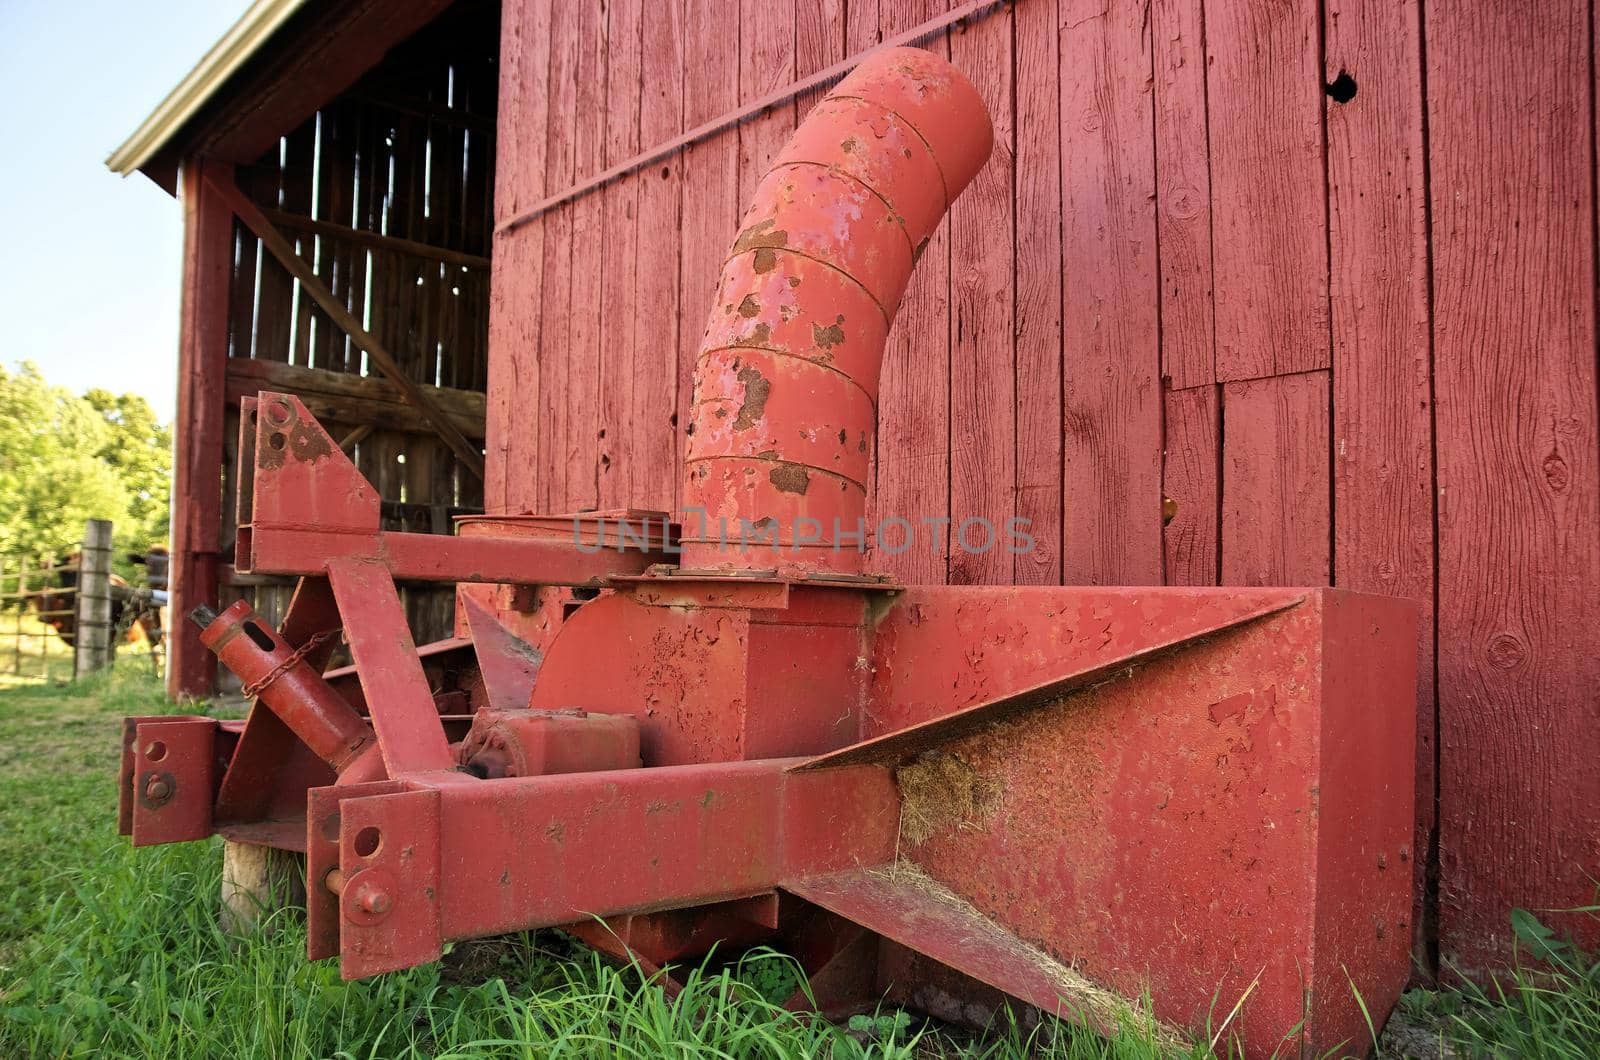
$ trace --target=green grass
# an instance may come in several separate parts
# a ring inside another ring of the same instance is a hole
[[[678,998],[669,999],[632,969],[611,967],[554,931],[458,946],[440,963],[353,984],[340,981],[336,963],[305,961],[303,924],[293,910],[275,914],[267,931],[232,941],[216,927],[221,860],[216,841],[133,851],[115,832],[115,774],[120,717],[171,710],[145,668],[137,665],[86,682],[0,690],[0,1057],[215,1057],[233,1060],[286,1057],[794,1057],[1155,1058],[1162,1053],[1133,1019],[1112,1039],[1053,1022],[1031,1031],[1005,1025],[983,1035],[964,1035],[892,1010],[841,1025],[784,1011],[772,1002],[797,980],[787,957],[760,951],[729,967],[702,966]],[[1428,1029],[1483,1055],[1590,1056],[1600,1053],[1600,999],[1595,961],[1546,938],[1544,945],[1561,958],[1555,979],[1520,979],[1501,997],[1471,992],[1408,995],[1406,1011]],[[1211,1051],[1198,1045],[1182,1055],[1207,1058]]]
[[[14,603],[0,609],[0,689],[71,679],[74,662],[73,649],[62,641],[53,629],[28,612],[17,608]]]

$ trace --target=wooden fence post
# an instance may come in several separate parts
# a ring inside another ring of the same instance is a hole
[[[224,840],[220,920],[223,931],[230,935],[240,935],[254,930],[275,911],[286,906],[303,905],[306,900],[303,855],[296,852]]]
[[[112,523],[106,520],[90,519],[87,523],[81,550],[77,584],[75,643],[75,676],[80,677],[109,665],[112,657],[110,571],[112,544]]]
[[[22,627],[23,619],[26,612],[27,573],[28,569],[27,557],[24,555],[19,558],[19,567],[16,575],[17,581],[18,607],[13,645],[14,656],[13,665],[13,673],[20,677],[22,673],[22,642],[23,638]],[[3,591],[3,579],[0,579],[0,591]]]

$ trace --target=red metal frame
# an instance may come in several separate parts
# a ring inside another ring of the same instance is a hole
[[[1290,1030],[1317,1051],[1354,1040],[1394,1003],[1409,974],[1416,608],[1406,603],[1326,589],[907,587],[858,573],[859,561],[808,541],[722,549],[704,535],[686,534],[683,567],[666,517],[634,512],[469,521],[455,539],[383,532],[373,490],[294,397],[263,392],[242,416],[240,564],[305,575],[279,632],[251,634],[248,609],[203,615],[206,640],[259,696],[242,728],[203,719],[130,719],[124,750],[122,823],[139,844],[222,835],[306,852],[310,957],[338,957],[348,978],[435,960],[446,941],[554,925],[654,969],[725,944],[777,941],[798,954],[828,1012],[870,1006],[885,996],[956,1018],[1006,995],[1093,1024],[1115,1023],[1115,1000],[1150,991],[1160,1020],[1193,1027],[1248,993],[1238,1026],[1251,1053],[1268,1054]],[[835,511],[847,489],[811,496],[782,465],[832,459],[815,430],[851,440],[829,403],[857,397],[781,376],[794,350],[732,363],[716,326],[709,331],[696,422],[734,421],[690,451],[688,497],[693,502],[736,482],[710,506],[746,518]],[[871,111],[894,101],[896,122],[933,112],[970,125],[970,85],[927,53],[891,52],[843,83],[821,121],[882,127]],[[416,647],[393,584],[399,576],[462,580],[461,640]],[[828,259],[827,239],[867,238],[847,224],[830,235],[820,197],[799,210],[792,257]],[[757,251],[775,249],[795,189],[776,177],[754,211]],[[855,247],[838,267],[866,269],[880,306],[897,296],[905,276]],[[722,285],[737,294],[780,266],[737,252]],[[924,141],[966,160],[987,145],[943,129]],[[932,228],[944,206],[916,201],[890,221]],[[342,629],[355,665],[323,674],[331,633]],[[603,535],[608,516],[652,529],[645,541]],[[911,180],[899,162],[859,168],[860,180]],[[849,350],[859,378],[876,378],[872,349]],[[807,125],[793,152],[836,142]],[[940,167],[953,197],[962,166]],[[446,686],[442,659],[462,675]]]

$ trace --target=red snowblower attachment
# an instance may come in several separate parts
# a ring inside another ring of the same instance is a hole
[[[760,185],[723,271],[696,368],[684,459],[683,511],[468,518],[448,538],[381,530],[378,495],[296,397],[267,391],[243,403],[237,568],[301,577],[278,629],[243,604],[195,612],[206,642],[254,699],[243,724],[196,716],[129,718],[124,743],[121,824],[137,846],[220,836],[305,853],[310,959],[338,957],[348,979],[437,960],[445,942],[553,926],[652,970],[739,947],[771,943],[799,959],[822,1009],[838,1014],[889,1001],[967,1022],[1010,998],[1090,1025],[1113,1026],[1147,992],[1163,1033],[1218,1025],[1244,996],[1232,1025],[1251,1053],[1360,1044],[1396,999],[1409,973],[1417,611],[1408,603],[1329,589],[904,586],[869,571],[865,518],[884,340],[920,249],[991,151],[990,121],[973,86],[939,57],[900,48],[869,58],[816,107]],[[456,640],[415,647],[395,581],[460,582]],[[342,640],[354,664],[325,669]]]

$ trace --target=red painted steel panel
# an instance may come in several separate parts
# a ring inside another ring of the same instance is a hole
[[[333,560],[328,563],[328,579],[345,620],[345,632],[389,776],[394,779],[408,773],[452,769],[456,763],[450,751],[390,573],[380,564],[357,560]]]
[[[1410,912],[1410,876],[1399,860],[1412,835],[1411,634],[1416,609],[1406,603],[1320,591],[1292,609],[1179,649],[1056,703],[937,745],[914,785],[900,768],[903,823],[899,853],[993,919],[1095,982],[1131,996],[1148,987],[1158,1017],[1200,1027],[1214,1003],[1225,1014],[1254,981],[1259,983],[1239,1019],[1252,1055],[1261,1055],[1301,1023],[1308,989],[1313,999],[1305,1043],[1313,1053],[1366,1035],[1348,975],[1359,977],[1366,1003],[1386,1012],[1409,975],[1409,933],[1395,928]],[[1323,620],[1332,608],[1349,608],[1348,615]]]
[[[1162,413],[1155,213],[1156,182],[1150,84],[1152,57],[1145,11],[1134,5],[1117,6],[1098,18],[1093,0],[1077,0],[1062,11],[1062,182],[1064,238],[1064,507],[1063,572],[1068,584],[1159,585],[1162,579],[1160,426]]]
[[[1033,587],[912,587],[900,594],[878,624],[873,645],[873,681],[862,717],[862,739],[873,739],[996,699],[1017,695],[1048,682],[1080,678],[1133,655],[1158,651],[1209,631],[1295,605],[1303,594],[1294,590],[1196,590],[1185,592],[1135,588],[1068,588],[1046,594]],[[964,651],[950,651],[950,630],[960,630]]]
[[[1468,971],[1505,963],[1511,951],[1510,908],[1553,910],[1593,904],[1600,854],[1594,807],[1600,806],[1600,720],[1595,691],[1600,685],[1600,497],[1597,440],[1591,4],[1564,2],[1535,5],[1425,5],[1432,225],[1439,530],[1438,674],[1440,714],[1440,959]],[[1556,929],[1600,945],[1600,922],[1590,915],[1542,913]]]
[[[1342,587],[1418,601],[1424,614],[1419,646],[1416,786],[1417,832],[1412,863],[1417,900],[1413,921],[1419,963],[1428,968],[1427,856],[1435,822],[1435,705],[1433,664],[1434,530],[1431,365],[1419,11],[1414,5],[1335,4],[1327,11],[1325,80],[1351,77],[1356,96],[1327,104],[1333,355],[1334,581]]]
[[[138,722],[131,748],[131,840],[134,847],[202,839],[211,833],[217,750],[217,721],[209,717],[177,716]]]
[[[1326,368],[1329,363],[1325,182],[1318,0],[1265,4],[1252,0],[1210,0],[1204,6],[1213,242],[1217,379],[1236,380]]]
[[[1226,384],[1223,389],[1223,441],[1221,551],[1223,583],[1237,585],[1326,585],[1330,582],[1329,443],[1329,375],[1325,371]]]
[[[953,990],[924,989],[930,979],[944,978],[953,968],[985,985],[1006,992],[1048,1013],[1113,1034],[1127,1026],[1127,1007],[1074,969],[985,917],[973,904],[909,864],[897,862],[891,869],[854,870],[789,882],[784,889],[906,947],[915,965],[924,953],[933,959],[927,966],[893,970],[894,989],[911,1005],[957,1021],[964,1018],[960,1008],[973,997],[971,986],[961,981]],[[1185,1036],[1159,1024],[1148,1029],[1169,1051],[1180,1053]],[[952,1005],[957,1011],[938,1011],[941,1005]]]
[[[342,978],[352,979],[405,968],[438,959],[442,954],[441,907],[444,838],[440,791],[426,789],[350,798],[339,805],[339,861],[343,877],[339,896],[340,968]]]
[[[798,775],[781,773],[793,758],[505,780],[441,790],[441,927],[445,938],[473,937],[572,921],[740,898],[766,891],[785,878],[887,861],[894,851],[897,794],[887,769],[866,767]]]

